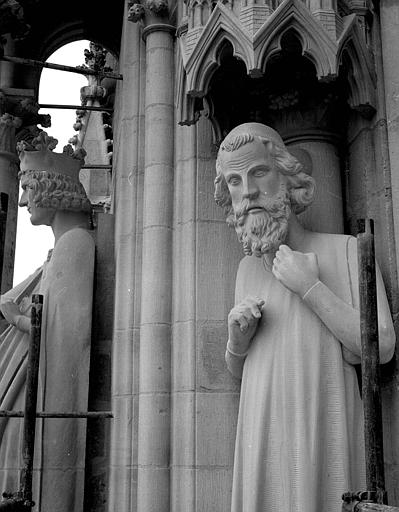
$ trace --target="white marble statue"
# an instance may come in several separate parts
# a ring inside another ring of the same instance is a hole
[[[365,489],[365,468],[362,406],[354,364],[360,362],[360,330],[356,239],[350,236],[318,233],[303,229],[296,216],[313,201],[314,180],[303,171],[300,163],[288,153],[278,133],[263,124],[249,123],[234,128],[222,143],[218,154],[215,200],[226,209],[229,224],[234,226],[246,254],[240,263],[237,275],[235,305],[228,318],[227,364],[232,374],[241,379],[241,393],[235,452],[232,504],[231,512],[339,512],[343,492]],[[391,360],[394,349],[394,332],[382,278],[377,268],[378,313],[381,363]]]
[[[20,178],[23,191],[19,205],[28,207],[32,225],[50,225],[54,234],[55,245],[44,265],[24,281],[1,297],[0,309],[10,325],[0,336],[0,409],[23,410],[24,404],[26,370],[30,323],[30,307],[32,293],[44,294],[43,319],[39,380],[38,411],[58,412],[87,411],[94,258],[94,240],[88,231],[90,204],[78,177],[83,155],[67,146],[63,154],[51,152],[57,142],[43,132],[33,141],[34,147],[23,149],[20,154],[21,166]],[[47,419],[37,421],[35,453],[33,498],[37,506],[36,511],[83,512],[83,501],[86,419]],[[21,462],[22,419],[0,418],[0,491],[18,491]]]

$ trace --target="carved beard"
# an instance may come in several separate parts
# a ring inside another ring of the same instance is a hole
[[[266,253],[277,250],[280,245],[285,241],[288,229],[288,219],[291,213],[290,199],[285,184],[282,184],[279,192],[271,198],[259,197],[256,201],[244,200],[234,214],[233,224],[236,230],[239,239],[243,246],[245,255],[254,255],[259,257]],[[248,213],[248,209],[255,206],[264,208],[264,211],[252,214]]]

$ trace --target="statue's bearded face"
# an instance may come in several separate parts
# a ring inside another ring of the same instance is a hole
[[[287,192],[286,177],[282,175],[276,167],[269,148],[260,141],[255,140],[242,146],[231,152],[225,152],[220,160],[223,174],[230,192],[234,214],[233,223],[246,254],[260,256],[265,253],[275,251],[285,240],[288,228],[288,219],[291,213],[289,194]]]

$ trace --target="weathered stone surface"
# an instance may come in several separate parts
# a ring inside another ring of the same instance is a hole
[[[198,392],[205,391],[239,391],[238,380],[232,378],[231,374],[228,372],[225,361],[225,353],[228,336],[227,327],[225,321],[212,322],[208,321],[202,321],[197,323],[197,387]]]
[[[196,384],[196,343],[195,326],[193,321],[179,322],[174,325],[173,330],[172,355],[172,388],[175,392],[188,391],[194,391]]]
[[[196,461],[199,467],[205,467],[210,468],[215,467],[226,466],[231,467],[233,463],[233,457],[235,438],[235,428],[238,409],[237,393],[198,393],[196,403],[197,425],[196,453],[197,453]]]

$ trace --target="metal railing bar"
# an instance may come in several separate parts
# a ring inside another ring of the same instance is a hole
[[[111,113],[115,110],[112,108],[103,107],[89,106],[71,105],[61,104],[39,104],[39,108],[54,109],[62,109],[81,110],[94,111],[105,112],[109,112]]]
[[[111,411],[92,411],[88,412],[68,412],[64,413],[54,412],[36,412],[36,417],[41,418],[113,418],[113,415]],[[0,410],[0,417],[9,417],[24,418],[24,411]]]
[[[96,164],[91,164],[89,165],[85,165],[80,168],[83,169],[112,169],[113,166],[111,165],[105,165],[101,164],[95,165]]]
[[[43,67],[56,70],[70,72],[85,75],[93,75],[103,77],[112,78],[118,80],[123,80],[123,75],[115,73],[107,72],[96,71],[89,68],[82,68],[63,65],[24,58],[4,55],[0,57],[0,60],[11,62],[17,64],[26,65],[36,67]]]

